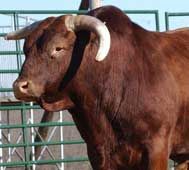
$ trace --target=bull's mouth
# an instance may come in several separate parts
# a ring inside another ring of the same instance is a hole
[[[22,95],[14,94],[17,99],[21,101],[28,102],[35,102],[39,99],[38,98],[34,96],[30,96]]]
[[[38,103],[41,107],[47,111],[58,111],[68,109],[73,106],[73,104],[69,98],[67,96],[60,92],[56,92],[55,94],[40,94],[39,90],[38,93],[35,92],[30,89],[31,90],[25,90],[19,91],[18,87],[15,88],[14,89],[14,94],[17,99],[26,102],[34,102]]]
[[[51,96],[50,97],[48,96],[42,95],[38,100],[37,102],[41,107],[47,111],[57,111],[69,109],[73,107],[74,105],[70,99],[66,96],[62,95],[56,96],[57,97]]]
[[[40,105],[43,109],[50,112],[54,111],[58,111],[68,109],[70,108],[70,104],[68,104],[67,99],[63,98],[55,99],[55,98],[51,96],[52,97],[48,97],[43,95],[41,97],[25,96],[16,96],[17,99],[21,101],[28,102],[35,102]]]

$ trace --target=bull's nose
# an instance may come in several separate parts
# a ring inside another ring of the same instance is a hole
[[[27,101],[34,101],[35,99],[40,97],[43,92],[43,91],[42,87],[38,85],[38,86],[35,84],[30,80],[17,79],[13,84],[13,88],[15,97],[20,100]]]
[[[27,81],[16,81],[13,86],[14,90],[18,93],[27,94],[29,85],[29,82]]]

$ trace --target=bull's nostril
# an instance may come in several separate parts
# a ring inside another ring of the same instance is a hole
[[[26,82],[26,83],[22,85],[23,90],[24,89],[27,89],[28,87],[28,82]]]
[[[26,93],[28,88],[29,83],[26,81],[24,82],[20,82],[19,84],[19,88],[22,93]]]

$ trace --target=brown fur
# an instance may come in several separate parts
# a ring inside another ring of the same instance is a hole
[[[183,30],[166,33],[150,32],[131,22],[129,18],[117,8],[110,6],[92,10],[89,14],[98,18],[106,23],[111,35],[111,47],[107,58],[101,62],[96,62],[94,58],[97,52],[98,42],[97,38],[94,34],[87,31],[81,31],[77,33],[68,32],[64,25],[64,16],[46,19],[26,40],[24,49],[26,56],[26,60],[23,66],[21,74],[16,82],[31,80],[35,87],[25,96],[21,96],[18,98],[25,100],[31,97],[39,102],[41,106],[51,111],[63,109],[69,109],[80,132],[87,145],[89,158],[94,170],[166,170],[169,157],[180,163],[189,159],[189,135],[188,131],[189,109],[189,30]],[[64,49],[56,56],[51,56],[51,51],[58,47]],[[34,95],[37,90],[38,96]]]

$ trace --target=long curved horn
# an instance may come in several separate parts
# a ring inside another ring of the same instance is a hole
[[[110,34],[108,29],[103,22],[96,18],[91,16],[81,15],[77,16],[67,16],[66,15],[65,24],[68,30],[72,31],[87,30],[94,32],[99,38],[99,46],[97,54],[95,58],[98,61],[102,61],[107,55],[109,51],[110,47],[111,40],[110,39]]]
[[[36,27],[37,29],[37,26],[43,21],[39,21],[35,22],[32,24],[16,31],[8,33],[4,38],[7,40],[16,40],[23,39],[29,35]]]

